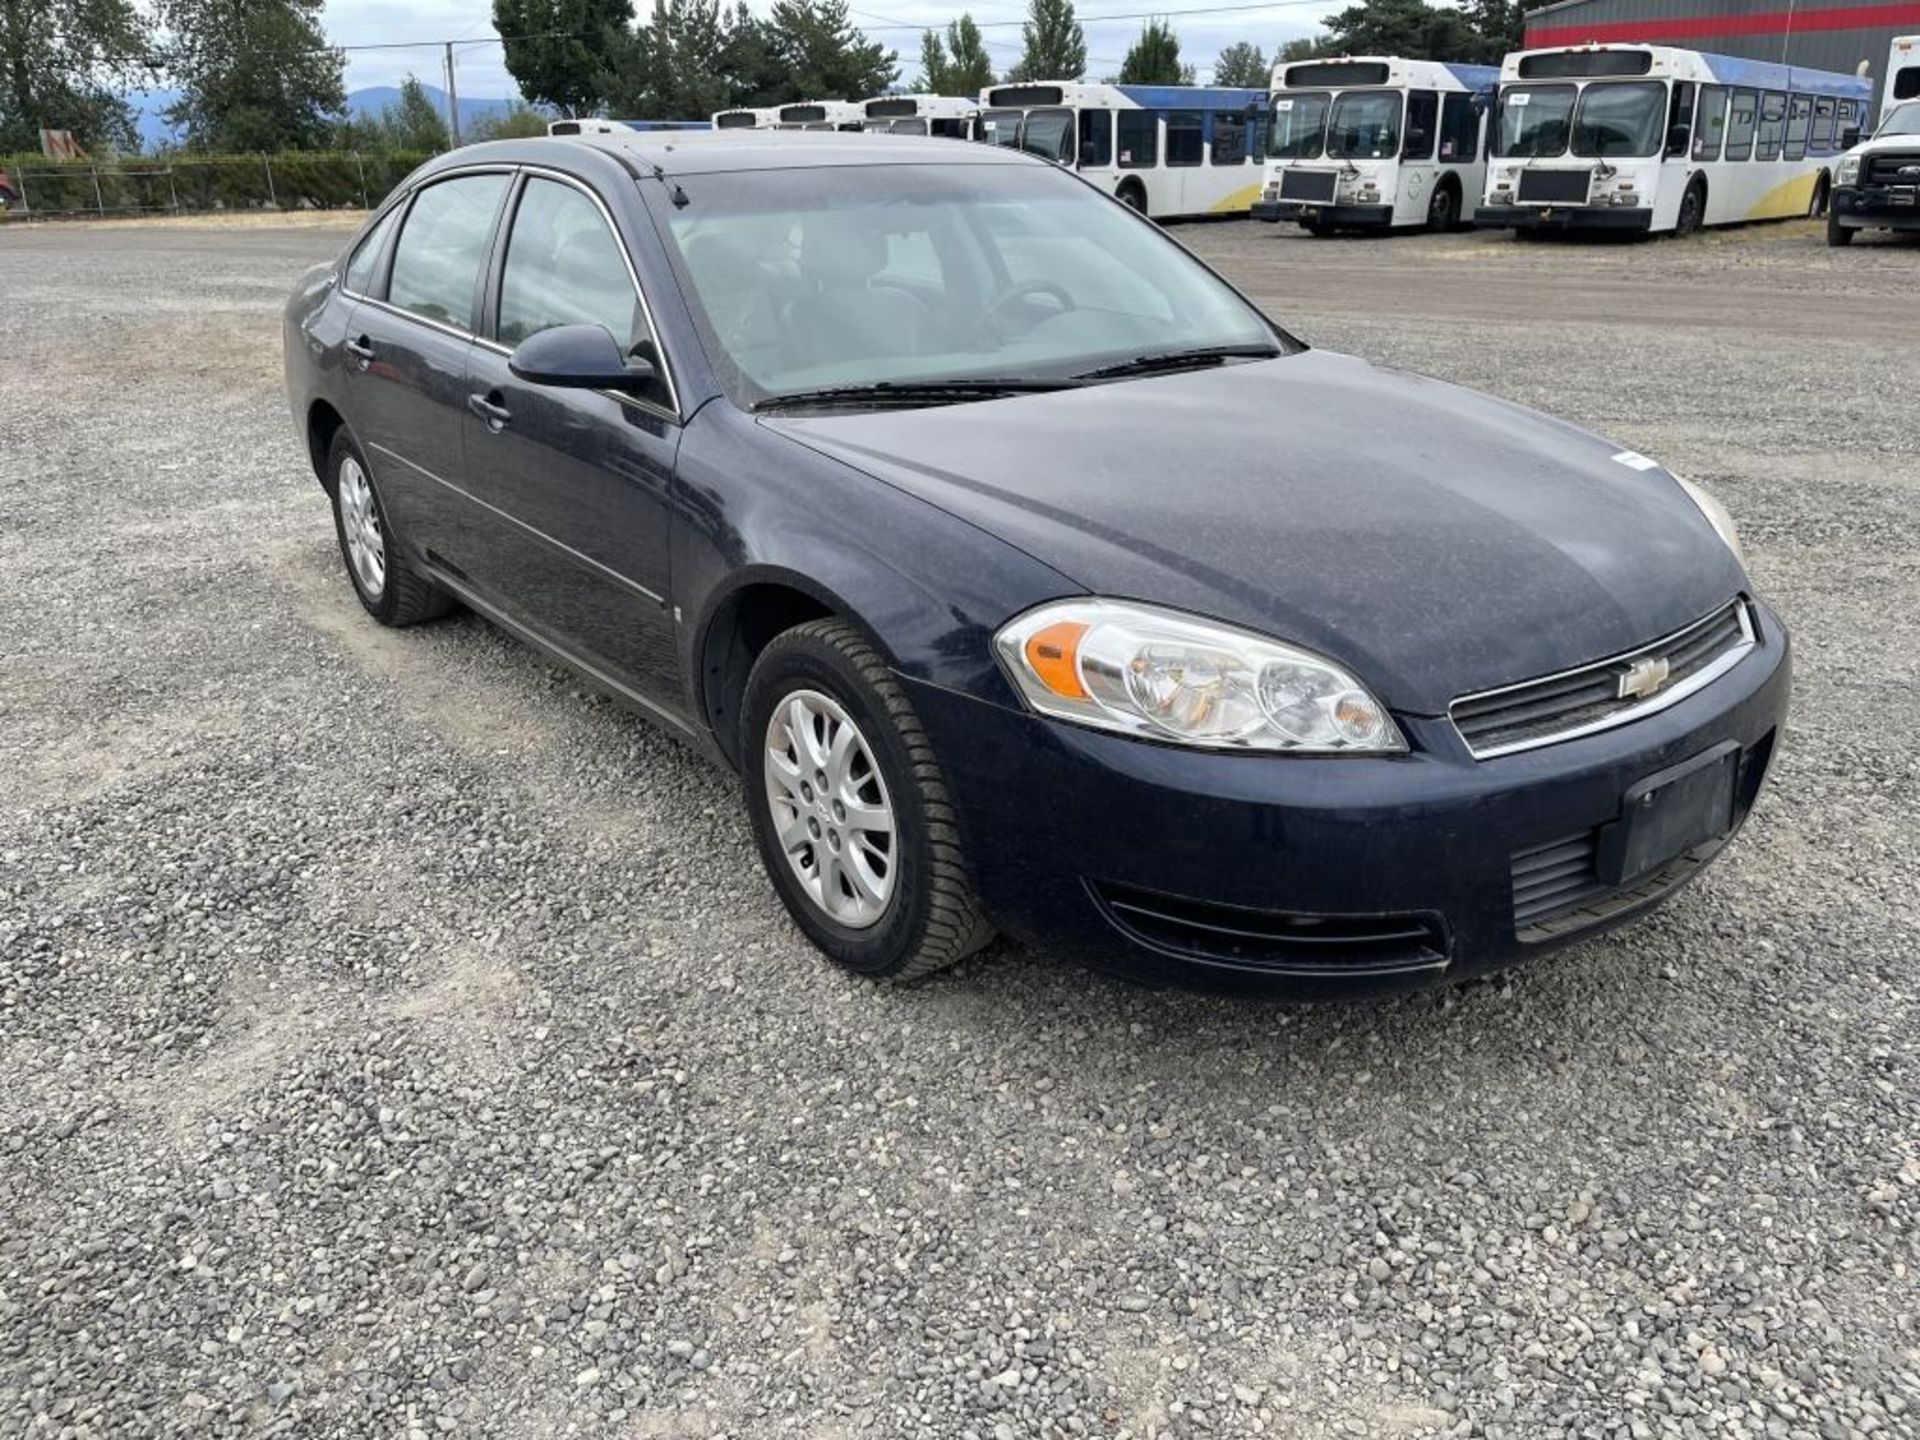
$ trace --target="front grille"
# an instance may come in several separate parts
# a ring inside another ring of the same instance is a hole
[[[1282,171],[1280,194],[1283,199],[1322,202],[1330,201],[1334,198],[1336,178],[1333,172],[1290,169]]]
[[[1574,170],[1529,168],[1522,171],[1519,178],[1518,199],[1524,203],[1584,204],[1588,202],[1593,176],[1591,168]]]
[[[1223,905],[1132,887],[1102,883],[1091,887],[1107,918],[1128,937],[1158,951],[1194,961],[1266,973],[1305,976],[1400,973],[1444,968],[1449,958],[1445,924],[1434,914],[1370,915],[1311,915]]]
[[[1751,617],[1745,600],[1737,600],[1678,632],[1635,650],[1565,672],[1456,699],[1448,713],[1473,756],[1485,759],[1609,728],[1671,705],[1708,683],[1736,663],[1755,643]],[[1636,694],[1626,683],[1664,662],[1667,674],[1651,691]]]
[[[1920,152],[1872,154],[1865,159],[1861,183],[1868,185],[1920,185]]]
[[[1512,855],[1515,936],[1522,942],[1533,943],[1559,938],[1603,923],[1633,909],[1653,903],[1685,883],[1706,866],[1727,841],[1719,838],[1684,854],[1626,886],[1610,887],[1600,877],[1597,870],[1599,830],[1593,831]]]

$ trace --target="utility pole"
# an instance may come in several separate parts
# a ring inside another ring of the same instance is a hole
[[[444,44],[444,66],[448,111],[448,126],[451,143],[455,147],[461,145],[455,60],[453,42],[447,40]]]

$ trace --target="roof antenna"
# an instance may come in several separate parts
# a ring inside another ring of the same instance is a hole
[[[652,168],[654,178],[665,186],[670,186],[669,199],[676,209],[686,208],[690,204],[690,200],[682,187],[671,179],[658,163],[654,161]]]

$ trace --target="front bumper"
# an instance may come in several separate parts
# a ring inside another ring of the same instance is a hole
[[[1651,229],[1652,210],[1644,206],[1509,206],[1481,206],[1472,222],[1479,228],[1501,228],[1534,233],[1598,233],[1621,234],[1646,233]]]
[[[1270,201],[1262,200],[1252,205],[1252,218],[1271,222],[1290,221],[1328,226],[1387,227],[1391,225],[1393,210],[1391,205],[1337,204],[1291,200]]]
[[[1084,730],[906,678],[912,700],[946,769],[980,898],[994,924],[1017,939],[1153,982],[1232,986],[1296,998],[1328,998],[1407,988],[1480,973],[1622,923],[1656,904],[1705,863],[1703,850],[1670,883],[1617,893],[1547,925],[1515,923],[1515,858],[1618,821],[1625,793],[1638,781],[1729,742],[1742,752],[1735,819],[1743,820],[1760,788],[1786,713],[1791,674],[1786,633],[1774,615],[1758,606],[1760,645],[1726,676],[1668,709],[1607,732],[1476,763],[1444,717],[1401,717],[1412,753],[1371,759],[1198,752]],[[1277,923],[1290,938],[1278,951],[1208,940],[1245,919],[1247,932],[1271,933]],[[1324,937],[1358,933],[1415,936],[1394,947],[1326,945]]]
[[[1920,187],[1881,187],[1865,190],[1852,186],[1844,186],[1833,189],[1830,199],[1830,215],[1834,223],[1844,228],[1882,228],[1903,231],[1920,229]]]

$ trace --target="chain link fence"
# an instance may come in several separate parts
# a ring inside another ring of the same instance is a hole
[[[264,209],[372,208],[406,175],[431,156],[426,152],[289,152],[271,155],[225,155],[131,158],[115,161],[51,161],[39,156],[0,157],[0,195],[8,214],[48,216],[161,214]]]

